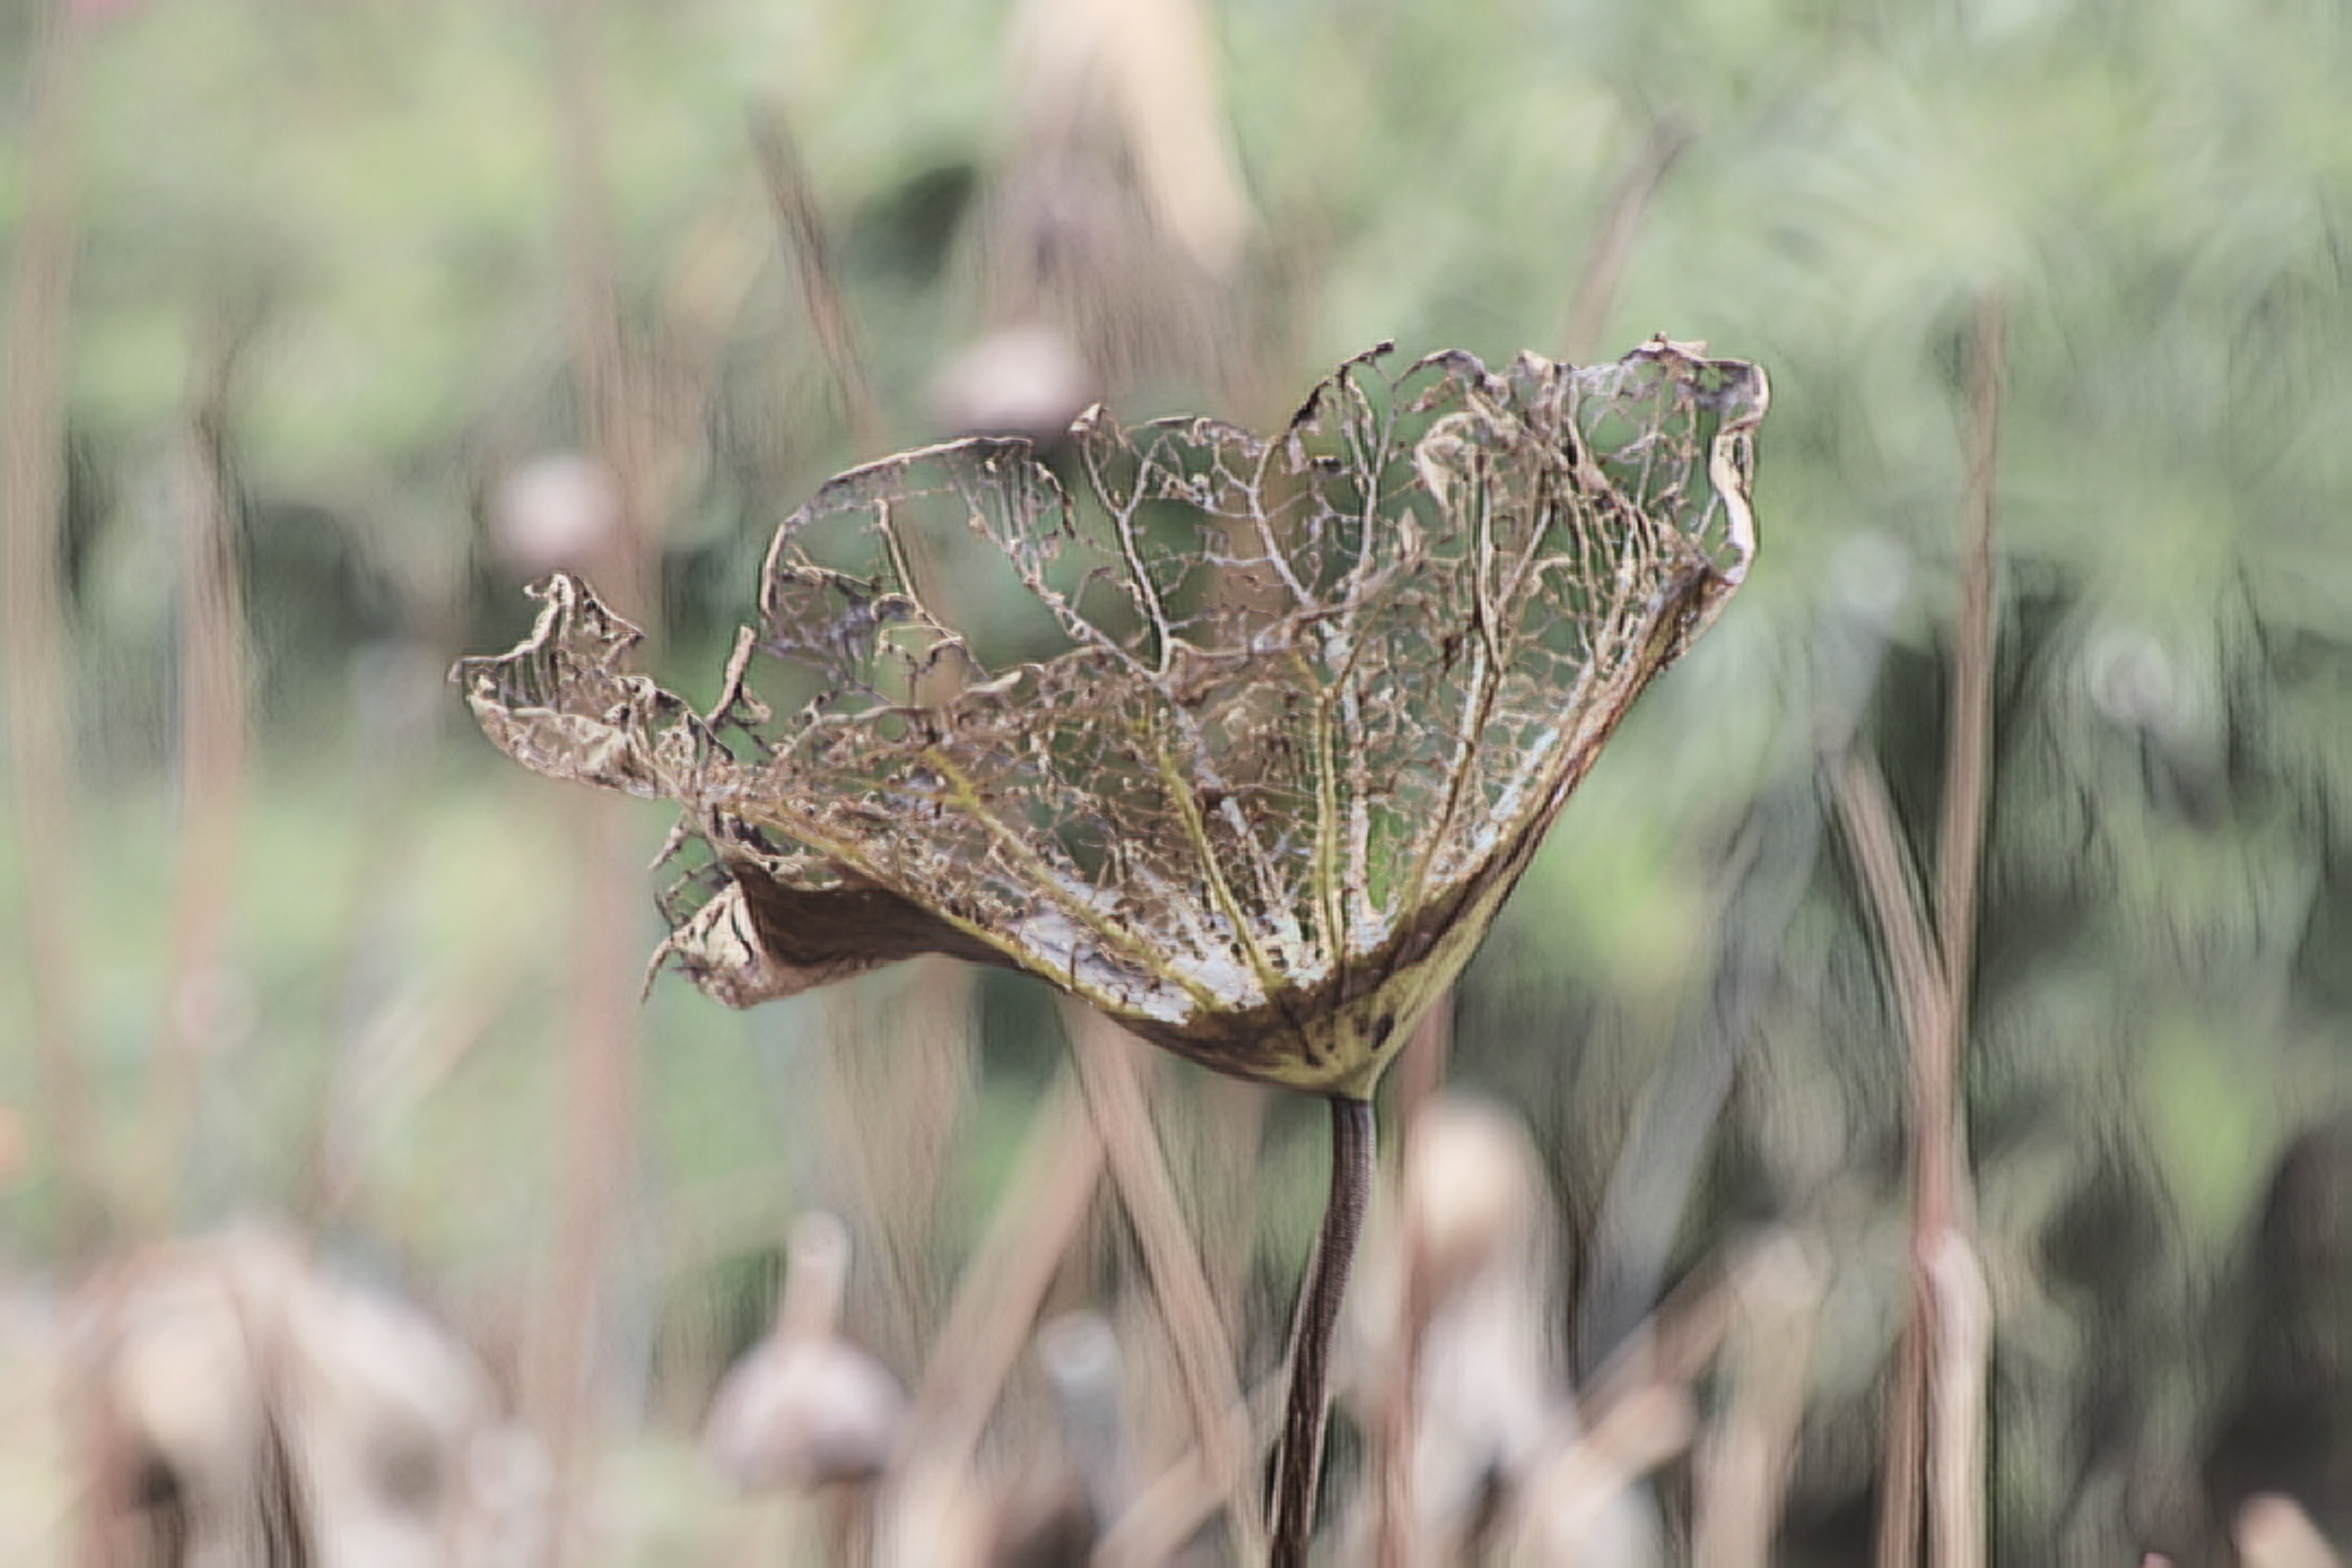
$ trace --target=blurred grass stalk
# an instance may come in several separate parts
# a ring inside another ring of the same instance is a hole
[[[0,405],[0,542],[5,615],[0,617],[16,855],[19,858],[24,971],[40,1099],[31,1121],[55,1173],[57,1239],[67,1259],[85,1256],[99,1237],[100,1188],[77,1014],[85,968],[78,944],[80,900],[75,894],[76,788],[68,638],[59,592],[60,545],[66,495],[65,363],[80,233],[80,65],[84,31],[64,0],[51,0],[32,21],[31,106],[22,147],[24,195],[9,288],[5,405]]]
[[[1567,362],[1582,363],[1598,352],[1610,312],[1657,190],[1695,134],[1678,114],[1669,111],[1656,120],[1619,175],[1603,207],[1555,341]]]
[[[793,261],[804,310],[816,335],[861,457],[877,457],[890,448],[888,425],[874,388],[874,378],[839,280],[833,245],[804,162],[801,157],[781,105],[771,105],[749,117],[750,138],[782,247]]]
[[[1721,1359],[1727,1368],[1728,1387],[1720,1413],[1698,1437],[1693,1466],[1692,1561],[1700,1568],[1768,1568],[1805,1408],[1825,1284],[1824,1272],[1801,1241],[1779,1231],[1735,1265],[1728,1282],[1732,1302]]]
[[[1148,1067],[1137,1041],[1091,1009],[1073,1004],[1065,1007],[1078,1078],[1122,1203],[1132,1222],[1176,1365],[1203,1472],[1226,1502],[1228,1525],[1241,1562],[1258,1563],[1268,1549],[1255,1500],[1256,1476],[1245,1401],[1236,1379],[1239,1361],[1223,1323],[1147,1101]]]
[[[1101,1135],[1066,1074],[1047,1095],[1030,1122],[1016,1166],[959,1278],[936,1341],[956,1352],[931,1356],[916,1394],[910,1428],[919,1455],[904,1467],[961,1473],[980,1448],[989,1417],[1027,1342],[1064,1259],[1091,1208],[1106,1161]]]
[[[142,1125],[145,1169],[135,1208],[143,1235],[167,1237],[175,1227],[201,1105],[205,1057],[214,1041],[213,996],[238,864],[238,823],[246,795],[246,753],[248,726],[247,634],[237,508],[228,439],[237,368],[257,318],[230,309],[194,329],[199,341],[188,397],[177,523],[179,564],[177,766],[180,816],[170,942]]]
[[[550,1458],[548,1535],[551,1564],[587,1561],[586,1485],[595,1451],[594,1378],[614,1226],[634,1168],[635,1135],[634,884],[624,801],[599,796],[572,804],[578,858],[570,994],[576,1005],[567,1036],[555,1267],[526,1352],[524,1408]],[[606,469],[617,514],[595,567],[620,604],[655,637],[659,605],[648,568],[642,443],[632,411],[620,309],[594,16],[583,0],[557,0],[546,13],[572,384],[585,450]]]
[[[1987,805],[1994,626],[1991,589],[2000,390],[2007,328],[2003,298],[1989,292],[1977,300],[1970,331],[1959,586],[1934,905],[1927,904],[1917,868],[1907,857],[1884,774],[1862,752],[1850,751],[1835,772],[1837,804],[1885,951],[1912,1064],[1911,1240],[1905,1321],[1890,1400],[1874,1560],[1879,1568],[1909,1568],[1917,1559],[1923,1512],[1931,1568],[1977,1568],[1985,1556],[1985,1406],[1990,1333],[1982,1273],[1974,1245],[1962,1071]]]

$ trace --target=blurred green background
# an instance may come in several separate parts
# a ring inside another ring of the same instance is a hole
[[[2324,1207],[2304,1296],[2264,1278],[2263,1205],[2289,1140],[2345,1113],[2352,1079],[2352,16],[2330,0],[1526,0],[1444,5],[1274,0],[1116,10],[1078,1],[92,0],[0,4],[0,258],[10,272],[10,822],[0,863],[0,1098],[11,1113],[0,1273],[56,1280],[92,1245],[288,1212],[518,1358],[556,1259],[599,832],[566,793],[496,758],[442,679],[456,656],[507,647],[529,623],[521,582],[552,563],[609,563],[668,684],[708,698],[772,524],[836,468],[969,425],[1023,426],[1107,395],[1126,416],[1182,408],[1276,422],[1320,371],[1369,343],[1612,357],[1658,331],[1768,367],[1757,571],[1717,627],[1647,696],[1574,802],[1464,985],[1447,1073],[1525,1113],[1570,1216],[1564,1341],[1591,1362],[1680,1274],[1768,1222],[1797,1226],[1832,1259],[1824,1339],[1790,1495],[1789,1561],[1866,1538],[1874,1406],[1898,1290],[1908,1049],[1827,779],[1846,738],[1874,761],[1932,884],[1960,547],[1972,321],[2002,302],[1991,778],[1966,1071],[1981,1245],[1997,1314],[1991,1447],[1996,1562],[2135,1561],[2178,1490],[2284,1488],[2346,1529],[2352,1266]],[[667,980],[627,1019],[635,1064],[612,1159],[597,1349],[613,1431],[681,1430],[760,1318],[793,1211],[860,1203],[828,1155],[862,1089],[842,1019],[904,1003],[892,975],[735,1016]],[[967,1247],[1063,1047],[1044,997],[990,975],[938,1130],[934,1276]],[[1276,1107],[1260,1177],[1255,1318],[1274,1338],[1319,1188],[1319,1132]],[[2250,1389],[2315,1389],[2307,1480],[2215,1480]],[[626,898],[620,1004],[661,931],[645,877]],[[539,534],[516,475],[585,484]],[[2293,1311],[2316,1316],[2300,1375],[2261,1363]],[[642,864],[669,825],[641,806],[617,830]],[[1222,1103],[1185,1074],[1171,1104]]]

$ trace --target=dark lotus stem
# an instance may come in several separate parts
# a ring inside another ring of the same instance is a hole
[[[1325,1213],[1302,1292],[1289,1354],[1290,1366],[1284,1426],[1279,1447],[1272,1521],[1272,1568],[1303,1568],[1311,1534],[1328,1404],[1328,1352],[1360,1232],[1371,1184],[1375,1139],[1372,1106],[1368,1100],[1335,1097],[1330,1100],[1332,1137],[1330,1186]]]

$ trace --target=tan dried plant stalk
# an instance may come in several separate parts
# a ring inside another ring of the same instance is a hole
[[[1383,371],[1385,345],[1340,365],[1271,439],[1204,417],[1121,426],[1092,410],[1051,466],[1020,440],[973,437],[893,456],[834,479],[779,528],[761,577],[759,624],[741,632],[714,705],[700,710],[625,665],[638,635],[574,578],[551,578],[533,635],[507,656],[462,661],[456,675],[489,738],[538,772],[678,803],[691,868],[669,897],[666,957],[719,1001],[745,1006],[929,952],[1033,973],[1150,1041],[1221,1072],[1329,1097],[1347,1152],[1294,1346],[1294,1370],[1320,1366],[1370,1162],[1369,1098],[1382,1069],[1463,966],[1571,791],[1642,688],[1718,612],[1753,557],[1752,441],[1769,396],[1759,369],[1660,338],[1612,364],[1580,369],[1525,354],[1499,374],[1456,352]],[[1319,1383],[1293,1388],[1274,1560],[1301,1557],[1323,1407]],[[969,624],[950,625],[921,586],[950,581]]]

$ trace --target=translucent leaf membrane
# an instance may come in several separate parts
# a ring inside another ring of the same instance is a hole
[[[1420,1014],[1458,973],[1570,791],[1640,689],[1717,613],[1752,556],[1751,442],[1768,397],[1759,371],[1659,339],[1612,365],[1579,369],[1525,355],[1498,375],[1463,353],[1434,354],[1390,377],[1377,350],[1340,366],[1271,440],[1206,418],[1119,427],[1097,411],[1075,426],[1062,478],[1018,441],[969,439],[901,454],[839,476],[781,526],[718,704],[703,714],[623,667],[635,633],[568,577],[541,586],[546,605],[531,637],[506,657],[464,661],[457,675],[490,738],[535,770],[678,802],[698,866],[670,895],[668,955],[709,993],[742,1006],[920,952],[941,952],[1036,973],[1159,1043],[1219,1070],[1318,1091],[1363,1095]]]

